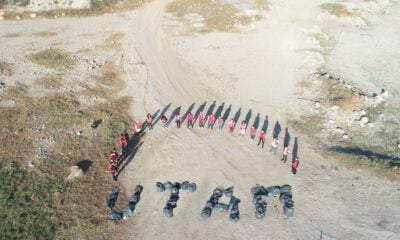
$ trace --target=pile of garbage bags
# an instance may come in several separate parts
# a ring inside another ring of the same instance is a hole
[[[132,216],[136,206],[139,203],[141,194],[144,188],[140,185],[136,185],[135,189],[133,194],[129,200],[125,209],[123,210],[115,209],[114,207],[119,195],[120,189],[116,186],[112,188],[112,192],[107,199],[107,203],[106,204],[107,206],[111,211],[108,216],[110,219],[118,221],[122,219],[126,219]]]

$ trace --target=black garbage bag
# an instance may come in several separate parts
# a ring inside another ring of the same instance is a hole
[[[168,181],[164,183],[165,190],[166,189],[171,189],[173,185],[170,181]]]
[[[266,188],[267,194],[269,196],[275,196],[279,194],[280,194],[280,186],[276,186],[278,185],[274,186],[271,186]]]
[[[129,210],[134,211],[135,207],[136,207],[136,203],[132,202],[128,202],[127,207],[127,209],[131,209]]]
[[[141,193],[143,190],[143,186],[139,185],[136,185],[135,190],[134,192],[137,193]]]
[[[124,219],[128,219],[126,218],[132,217],[133,213],[133,211],[127,207],[122,213],[122,218]]]
[[[111,209],[114,208],[116,201],[117,201],[120,190],[118,187],[114,186],[112,189],[112,192],[107,199],[107,201],[106,206]]]
[[[174,182],[173,187],[178,188],[176,189],[181,189],[181,183],[178,182]]]
[[[260,186],[260,189],[259,194],[262,195],[267,196],[268,194],[268,192],[264,186]]]
[[[280,194],[279,200],[281,203],[285,203],[287,201],[292,199],[292,194],[287,192],[285,193],[281,193],[281,196]]]
[[[210,218],[212,210],[212,209],[208,207],[204,207],[202,210],[201,214],[201,218],[203,219],[207,219]]]
[[[219,201],[219,199],[220,197],[212,195],[209,200],[208,202],[210,202],[213,206],[214,207]]]
[[[288,205],[287,207],[286,203],[283,208],[284,216],[287,217],[292,217],[294,214],[294,206],[292,205]]]
[[[261,219],[260,220],[264,218],[265,216],[265,211],[256,211],[255,215],[257,219]]]
[[[240,213],[238,212],[236,213],[231,213],[230,216],[230,221],[234,223],[238,222],[240,218]]]
[[[188,190],[189,186],[189,182],[187,181],[183,181],[185,182],[182,182],[181,186],[182,190]]]
[[[175,186],[174,185],[171,189],[171,193],[175,194],[179,194],[179,188],[178,188]]]
[[[136,204],[140,201],[140,193],[136,192],[137,193],[134,193],[131,197],[129,202]]]
[[[229,204],[233,207],[234,206],[238,206],[238,204],[242,201],[240,199],[234,196],[232,196],[230,200],[230,203]]]
[[[110,214],[109,213],[108,217],[113,220],[117,220],[117,221],[122,219],[123,216],[123,212],[119,210],[114,210],[116,209],[112,210]]]
[[[188,190],[191,192],[195,192],[197,188],[196,184],[193,182],[188,185]]]
[[[229,211],[230,205],[228,204],[221,203],[217,203],[215,206],[215,208],[219,210],[221,212],[225,212]]]
[[[173,207],[171,205],[167,204],[164,208],[163,211],[164,215],[169,218],[171,218],[173,215]]]
[[[231,206],[231,213],[239,213],[239,205],[237,204],[235,204]]]
[[[214,206],[217,204],[215,202],[211,202],[210,200],[206,202],[205,207],[214,208]]]
[[[257,184],[255,185],[251,188],[251,193],[254,195],[260,195],[261,187],[261,185]]]
[[[103,121],[102,119],[96,119],[98,120],[94,120],[91,124],[92,129],[93,128],[97,128]]]
[[[291,193],[292,189],[292,188],[289,184],[285,184],[280,187],[280,192],[283,193]]]
[[[213,192],[213,196],[220,197],[223,195],[224,189],[222,188],[216,188]]]
[[[156,182],[156,188],[158,192],[164,192],[165,191],[165,187],[163,183],[159,182]]]
[[[179,199],[179,195],[177,194],[171,193],[169,200],[167,202],[167,206],[168,204],[172,206],[172,208],[176,208],[177,207],[177,203]]]
[[[262,196],[260,195],[254,195],[253,198],[253,204],[255,204],[259,201],[262,200]]]
[[[226,197],[232,197],[234,191],[234,187],[232,186],[230,187],[229,187],[225,189],[224,188],[224,193]]]

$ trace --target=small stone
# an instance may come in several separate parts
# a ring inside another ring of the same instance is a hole
[[[358,113],[362,116],[366,115],[366,111],[364,110],[362,110]]]
[[[368,123],[369,121],[368,117],[364,116],[362,116],[359,121],[364,124]]]
[[[336,122],[332,119],[330,119],[329,122],[331,124],[335,123]]]
[[[320,103],[318,102],[315,103],[315,108],[318,109],[320,108]]]
[[[388,91],[387,91],[384,89],[382,89],[381,92],[381,96],[387,98],[389,96]]]
[[[339,108],[339,106],[335,105],[333,107],[332,105],[332,110],[338,110]]]
[[[342,135],[343,139],[348,139],[348,135],[346,134],[344,134]]]
[[[37,14],[36,13],[32,13],[28,15],[32,18],[36,18],[37,16]]]
[[[343,134],[346,132],[340,127],[337,127],[336,130],[338,133]]]
[[[370,122],[366,124],[368,125],[367,126],[372,128],[373,126],[374,128],[374,124]]]
[[[22,18],[20,16],[16,16],[16,20],[20,20]]]

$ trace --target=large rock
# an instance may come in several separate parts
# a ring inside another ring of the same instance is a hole
[[[364,124],[367,124],[369,121],[368,117],[364,116],[362,116],[359,121]]]

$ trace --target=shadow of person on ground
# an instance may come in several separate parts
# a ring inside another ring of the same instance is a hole
[[[281,126],[279,122],[280,121],[276,121],[273,131],[273,137],[275,138],[279,137],[280,131],[281,133]]]
[[[224,108],[224,103],[225,105],[224,101],[217,109],[215,113],[215,119],[219,119],[217,118],[222,115],[222,112]],[[216,122],[216,121],[212,124],[212,128],[213,128]]]
[[[142,145],[141,139],[146,133],[143,131],[139,133],[135,133],[128,143],[126,147],[125,153],[124,153],[118,161],[118,172],[116,176],[117,178],[126,167],[134,158],[137,152]]]
[[[298,153],[298,146],[299,148],[298,143],[298,139],[299,138],[295,137],[294,142],[292,154],[292,163],[294,162],[296,157],[297,157]]]
[[[289,146],[291,137],[290,138],[290,134],[287,127],[285,129],[284,143],[284,147],[285,147]]]
[[[236,124],[237,124],[241,114],[241,108],[239,108],[235,114],[234,116],[234,120]]]
[[[222,118],[223,118],[224,122],[223,125],[224,127],[225,123],[227,120],[229,116],[231,111],[231,105],[232,107],[231,103],[227,109],[226,109],[224,114]]]
[[[180,113],[181,109],[181,106],[180,106],[176,108],[172,113],[169,119],[168,120],[167,125],[169,128],[169,124],[170,125],[172,121],[174,121],[175,116],[179,113]]]
[[[198,118],[198,115],[202,112],[203,112],[206,106],[207,102],[206,100],[202,105],[201,104],[194,115],[193,125],[194,124],[195,124]]]
[[[169,103],[162,111],[158,116],[156,120],[154,120],[153,125],[154,125],[160,120],[163,115],[165,115],[171,105],[171,103]]]
[[[260,117],[260,113],[257,113],[257,114],[254,121],[253,125],[255,129],[258,129],[259,127]]]
[[[193,109],[195,105],[195,103],[192,103],[189,107],[185,113],[182,117],[182,125],[183,123],[186,119],[188,114],[191,112],[192,112]]]
[[[216,101],[214,101],[210,106],[205,116],[205,119],[207,119],[209,115],[211,115],[212,112],[213,114],[213,111],[216,105]]]
[[[246,115],[245,120],[246,126],[249,126],[249,123],[252,115],[252,111],[250,108],[248,112]]]
[[[262,130],[266,133],[268,129],[269,124],[268,115],[266,115],[265,120],[264,119]]]

